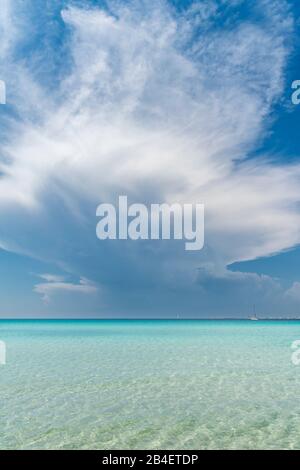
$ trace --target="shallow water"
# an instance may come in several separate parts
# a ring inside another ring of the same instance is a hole
[[[256,449],[300,449],[300,367],[291,363],[291,343],[300,337],[300,322],[196,321],[0,321],[0,339],[7,344],[7,364],[0,367],[0,449]]]

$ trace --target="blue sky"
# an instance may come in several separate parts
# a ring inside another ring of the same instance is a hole
[[[300,78],[300,7],[297,1],[274,0],[132,1],[70,1],[4,0],[0,15],[0,78],[7,83],[7,104],[0,107],[0,261],[0,317],[177,317],[248,317],[255,302],[260,315],[279,317],[300,316],[300,155],[299,124],[300,107],[291,104],[291,83]],[[201,252],[186,252],[181,241],[101,241],[96,238],[96,208],[100,202],[115,202],[120,194],[126,194],[131,202],[152,203],[204,203],[206,208],[205,247]]]

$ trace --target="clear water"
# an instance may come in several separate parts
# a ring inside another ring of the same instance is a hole
[[[300,366],[294,366],[291,361],[291,342],[300,338],[300,322],[196,321],[0,321],[0,339],[7,343],[7,364],[0,367],[0,449],[250,449],[300,449]]]

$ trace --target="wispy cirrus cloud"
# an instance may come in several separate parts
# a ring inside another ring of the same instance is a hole
[[[65,280],[65,276],[58,275],[54,274],[49,274],[45,273],[47,274],[40,274],[38,275],[39,277],[47,282],[63,282]]]

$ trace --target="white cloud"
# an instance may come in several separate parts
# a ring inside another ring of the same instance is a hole
[[[12,22],[12,6],[10,0],[2,0],[1,4],[0,15],[0,58],[5,57],[13,43],[16,32],[15,28]]]
[[[209,251],[192,259],[182,252],[151,250],[151,259],[144,253],[140,259],[133,249],[125,254],[116,248],[114,261],[116,265],[126,256],[130,256],[130,270],[138,276],[142,261],[145,276],[153,276],[151,264],[154,260],[159,266],[155,271],[163,281],[194,270],[197,265],[210,261],[216,273],[232,262],[272,255],[300,243],[300,214],[298,208],[300,197],[300,166],[275,165],[267,158],[246,160],[248,155],[268,128],[272,107],[282,92],[285,66],[289,52],[286,40],[292,33],[292,19],[283,1],[265,1],[253,4],[264,18],[258,23],[249,20],[223,27],[217,2],[200,2],[184,15],[177,17],[164,1],[131,2],[131,8],[117,2],[111,2],[111,14],[99,9],[67,7],[61,16],[72,33],[66,39],[73,66],[68,76],[63,78],[56,92],[51,95],[34,76],[34,66],[28,58],[26,64],[12,63],[9,69],[23,72],[13,82],[18,100],[15,104],[24,120],[15,122],[1,151],[5,158],[1,165],[2,177],[0,183],[0,216],[5,227],[2,233],[3,244],[12,240],[19,250],[26,250],[34,256],[54,259],[58,263],[70,263],[69,246],[88,223],[97,225],[87,213],[92,214],[100,201],[109,202],[120,194],[128,194],[135,202],[159,201],[176,202],[204,202],[206,206],[206,241]],[[79,242],[83,256],[74,249],[72,261],[81,266],[84,260],[93,259],[99,246],[87,241],[84,237]],[[37,285],[36,291],[47,293],[60,289],[85,291],[90,286],[59,281]],[[34,237],[23,237],[24,221],[30,216]],[[54,198],[69,216],[64,220],[52,208]],[[17,216],[12,224],[10,215],[15,212]],[[35,244],[35,236],[44,242]],[[34,108],[34,118],[27,112]]]
[[[294,282],[290,288],[288,289],[287,290],[285,294],[287,299],[290,299],[297,302],[298,304],[300,301],[300,282]]]
[[[65,276],[56,275],[52,274],[47,274],[47,273],[45,274],[40,274],[39,277],[44,280],[48,282],[63,282],[65,280]]]
[[[62,277],[49,274],[44,275],[40,275],[41,278],[46,280],[47,282],[36,284],[34,288],[34,292],[40,294],[45,302],[49,302],[52,295],[60,292],[64,292],[84,294],[94,294],[98,291],[98,287],[92,282],[84,278],[80,278],[79,283],[73,283],[64,281]]]

